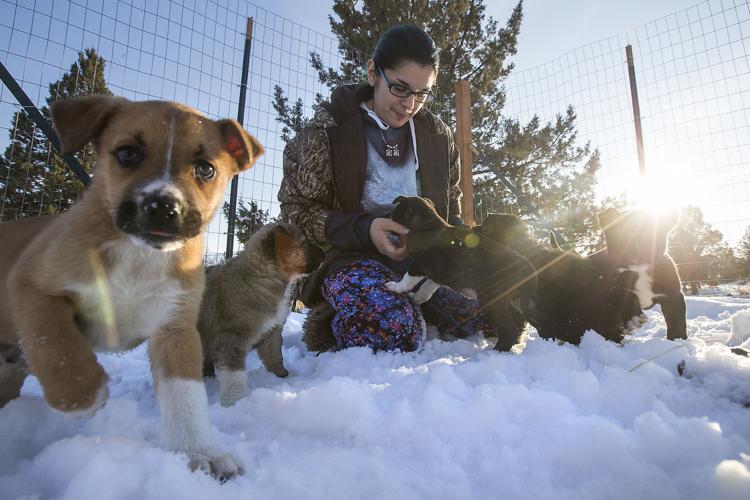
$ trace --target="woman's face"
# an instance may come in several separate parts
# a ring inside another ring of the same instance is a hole
[[[412,61],[405,61],[393,68],[382,68],[386,78],[385,79],[372,59],[368,63],[368,82],[374,87],[373,108],[374,112],[391,127],[400,127],[407,123],[409,119],[421,109],[424,103],[418,101],[414,94],[404,98],[398,97],[390,92],[387,80],[392,84],[396,84],[418,92],[425,92],[430,91],[435,81],[436,75],[435,69],[429,65],[425,66]]]

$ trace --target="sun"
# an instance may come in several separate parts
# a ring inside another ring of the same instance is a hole
[[[678,210],[684,206],[694,204],[696,199],[695,194],[696,188],[695,183],[690,183],[685,171],[676,166],[672,166],[668,164],[661,164],[650,169],[645,177],[638,177],[627,190],[627,197],[637,208],[657,213]]]

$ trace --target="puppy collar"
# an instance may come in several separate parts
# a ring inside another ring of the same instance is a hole
[[[428,279],[428,277],[423,277],[410,291],[409,293],[415,293],[419,291],[419,290]]]

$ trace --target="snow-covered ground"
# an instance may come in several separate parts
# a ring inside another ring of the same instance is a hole
[[[250,393],[230,409],[217,404],[217,382],[207,381],[211,419],[218,441],[245,463],[246,475],[221,485],[202,473],[189,473],[186,457],[162,450],[161,427],[144,348],[100,358],[110,375],[110,401],[88,421],[71,421],[49,409],[41,398],[37,381],[29,377],[19,398],[0,410],[0,498],[131,499],[339,499],[484,498],[541,499],[749,499],[750,487],[750,359],[731,354],[726,344],[750,344],[750,300],[734,297],[688,297],[688,342],[667,342],[664,321],[658,310],[649,311],[647,324],[621,347],[588,332],[579,348],[541,340],[532,333],[523,353],[499,354],[482,338],[454,342],[430,341],[420,353],[372,353],[367,349],[354,349],[314,356],[301,344],[300,315],[293,314],[286,324],[284,354],[291,376],[282,380],[264,371],[254,353],[249,358]],[[676,366],[686,359],[685,376],[678,376]],[[645,365],[641,362],[669,351]]]

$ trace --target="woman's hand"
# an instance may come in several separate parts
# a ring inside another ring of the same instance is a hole
[[[401,242],[398,246],[393,243],[389,237],[393,232],[400,237],[406,235],[409,230],[404,226],[395,222],[388,218],[375,218],[370,227],[369,235],[372,242],[380,253],[392,259],[399,261],[404,260],[408,255],[404,238],[401,238]]]

